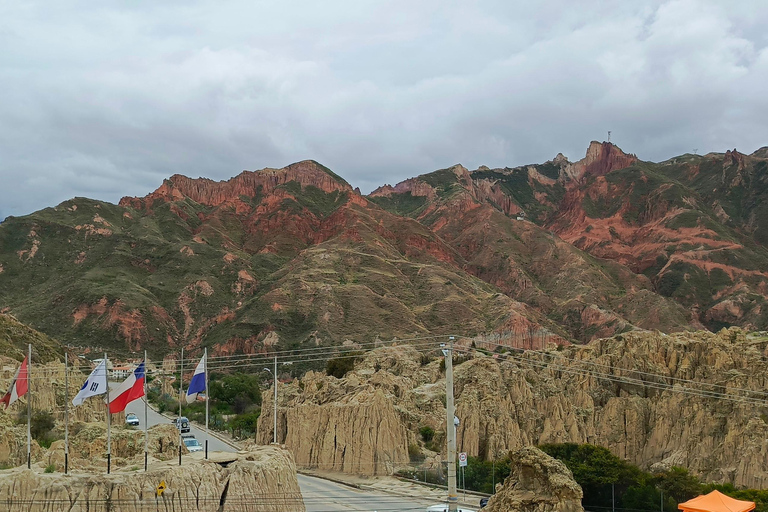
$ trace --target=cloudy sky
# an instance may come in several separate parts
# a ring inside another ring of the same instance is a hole
[[[703,0],[637,1],[602,0],[472,1],[420,0],[396,1],[145,1],[104,1],[0,2],[0,217],[25,214],[79,195],[115,202],[123,195],[146,195],[173,173],[227,180],[241,171],[275,167],[310,158],[324,163],[363,191],[453,164],[507,166],[546,161],[560,151],[573,160],[581,158],[590,140],[603,140],[611,129],[613,142],[643,159],[657,161],[697,149],[701,153],[737,148],[748,153],[768,144],[768,12],[762,1],[722,2]]]

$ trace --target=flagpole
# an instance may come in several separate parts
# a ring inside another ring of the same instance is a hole
[[[31,366],[32,368],[31,359],[31,354],[32,348],[31,344],[28,344],[27,387],[27,459],[27,463],[28,469],[31,469]]]
[[[144,400],[145,404],[144,411],[144,420],[145,424],[144,428],[145,440],[145,455],[144,460],[145,464],[145,473],[148,468],[148,413],[147,382],[148,378],[147,365],[147,352],[145,349],[144,354],[144,370],[145,374],[144,379]]]
[[[109,409],[109,402],[110,398],[109,393],[108,370],[108,361],[106,351],[104,354],[105,367],[106,397],[107,431],[107,474],[110,474],[111,470],[111,415]]]
[[[181,351],[181,358],[179,368],[179,418],[177,422],[177,427],[179,431],[179,466],[181,466],[182,460],[182,445],[183,443],[181,429],[182,400],[182,393],[183,361],[184,349],[182,346]]]
[[[68,434],[68,428],[69,410],[68,406],[69,402],[68,395],[68,353],[65,348],[65,466],[64,464],[65,474],[69,473],[68,472],[68,457],[69,453]]]
[[[207,348],[204,349],[205,367],[205,375],[206,411],[206,421],[205,428],[206,432],[205,447],[205,458],[208,459],[209,430],[209,389],[208,384],[209,380],[208,369],[208,365]]]

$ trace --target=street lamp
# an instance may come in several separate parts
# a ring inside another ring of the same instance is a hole
[[[268,368],[263,369],[273,375],[273,379],[274,394],[273,403],[273,444],[277,444],[277,358],[275,355],[274,362],[274,372]]]

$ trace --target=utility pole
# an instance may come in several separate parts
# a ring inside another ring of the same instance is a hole
[[[179,431],[179,435],[178,439],[179,445],[178,450],[179,466],[183,465],[182,464],[182,449],[183,441],[181,429],[182,400],[183,392],[182,388],[183,372],[184,349],[182,345],[181,352],[181,357],[179,363],[179,412],[177,424],[177,427]]]
[[[454,421],[455,416],[454,405],[453,375],[452,364],[453,347],[454,337],[450,335],[448,348],[443,350],[445,358],[446,380],[446,423],[447,445],[448,495],[448,510],[451,512],[456,512],[458,500],[457,492],[456,471],[456,427]]]
[[[277,444],[277,386],[278,382],[277,375],[277,355],[274,358],[274,400],[273,423],[273,444]]]
[[[273,444],[277,444],[277,409],[278,411],[277,402],[277,382],[278,384],[277,375],[277,356],[274,356],[274,370],[270,370],[269,368],[264,368],[264,370],[273,375],[273,380],[274,394],[273,403]]]

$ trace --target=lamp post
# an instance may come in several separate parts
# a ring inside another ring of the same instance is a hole
[[[268,368],[263,369],[273,375],[273,379],[274,394],[273,403],[273,444],[277,444],[277,358],[275,355],[274,362],[274,372]]]

